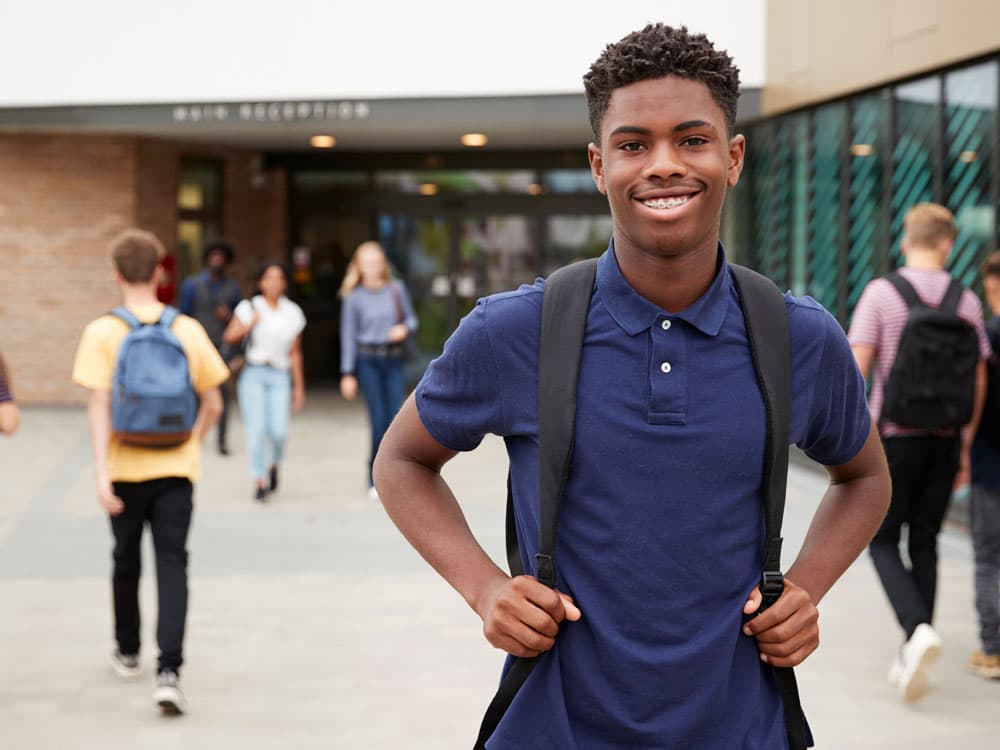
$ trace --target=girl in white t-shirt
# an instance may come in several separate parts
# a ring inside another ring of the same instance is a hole
[[[283,295],[289,282],[283,264],[268,261],[257,273],[257,286],[260,294],[239,303],[223,337],[228,345],[246,341],[246,363],[238,379],[237,392],[247,442],[254,498],[264,502],[268,493],[277,489],[279,465],[283,456],[291,410],[300,411],[305,403],[301,342],[301,333],[307,321],[300,307]]]

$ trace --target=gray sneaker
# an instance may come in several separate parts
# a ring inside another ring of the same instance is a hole
[[[117,647],[111,655],[111,664],[114,672],[120,679],[135,679],[141,675],[141,667],[138,654],[122,654]]]
[[[154,694],[154,700],[164,715],[179,715],[187,712],[187,704],[178,684],[179,679],[177,673],[171,670],[163,670],[157,676],[157,684]]]

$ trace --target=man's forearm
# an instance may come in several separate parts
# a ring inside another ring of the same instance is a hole
[[[497,566],[476,541],[452,492],[439,473],[415,462],[400,458],[383,459],[376,463],[376,485],[387,513],[409,542],[428,563],[454,588],[460,593],[473,610],[482,616],[482,603],[486,593],[510,578]]]
[[[110,404],[110,393],[102,391],[91,391],[88,403],[88,421],[91,440],[95,482],[100,486],[108,482],[106,459],[112,430]]]
[[[796,560],[787,572],[789,578],[809,592],[816,605],[867,546],[878,529],[886,513],[891,493],[891,483],[881,446],[876,432],[873,428],[865,445],[844,476],[838,475],[838,470],[831,470],[832,480],[818,507]]]

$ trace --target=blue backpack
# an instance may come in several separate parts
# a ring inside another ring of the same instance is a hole
[[[149,447],[170,447],[182,444],[190,438],[198,410],[198,399],[191,380],[187,356],[178,338],[170,329],[180,312],[167,305],[156,324],[144,324],[124,306],[114,308],[111,314],[126,322],[131,329],[121,344],[117,357],[112,388],[112,428],[123,443]]]

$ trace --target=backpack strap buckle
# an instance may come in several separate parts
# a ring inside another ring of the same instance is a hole
[[[780,570],[764,570],[761,577],[760,588],[762,598],[762,602],[760,607],[758,613],[763,611],[776,602],[783,592],[784,586],[784,577]]]

